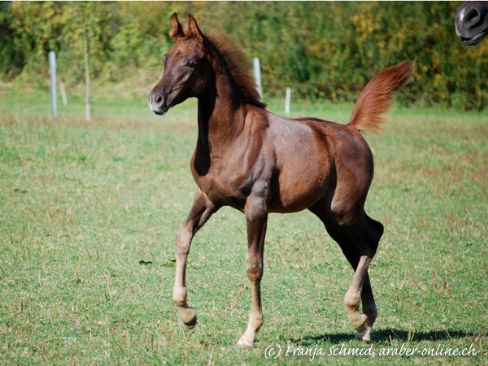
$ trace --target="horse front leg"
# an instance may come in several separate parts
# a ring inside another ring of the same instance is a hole
[[[188,218],[178,231],[176,241],[176,268],[174,284],[172,295],[173,300],[177,306],[179,315],[185,326],[191,329],[196,325],[197,318],[195,309],[189,306],[187,302],[186,273],[187,258],[190,250],[192,240],[197,231],[201,228],[214,212],[218,209],[213,203],[209,201],[205,194],[201,191],[197,190]]]
[[[264,323],[261,302],[261,296],[260,285],[263,272],[263,260],[264,244],[267,222],[267,210],[264,198],[258,198],[250,197],[246,203],[245,212],[247,224],[248,245],[247,262],[247,272],[251,285],[251,291],[252,297],[248,323],[246,330],[236,345],[240,348],[252,347],[257,333]]]

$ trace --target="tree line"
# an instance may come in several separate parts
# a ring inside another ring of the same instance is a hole
[[[458,2],[178,2],[136,3],[114,2],[19,3],[0,2],[0,72],[3,79],[23,81],[35,86],[44,86],[47,81],[47,52],[52,49],[58,53],[58,65],[61,78],[69,85],[83,84],[83,39],[88,35],[90,42],[91,75],[98,83],[115,84],[128,80],[146,91],[162,72],[161,57],[171,44],[168,33],[170,15],[176,10],[182,21],[189,12],[196,17],[204,31],[215,29],[236,39],[250,57],[260,57],[265,96],[282,95],[287,86],[292,87],[294,94],[306,99],[328,99],[332,101],[350,101],[373,74],[390,65],[409,59],[418,61],[413,82],[401,96],[400,103],[428,105],[440,104],[463,110],[485,108],[488,104],[488,41],[471,48],[458,41],[454,31],[454,17]]]

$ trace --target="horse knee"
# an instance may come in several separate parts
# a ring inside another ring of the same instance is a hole
[[[176,250],[177,254],[181,254],[184,255],[188,254],[192,237],[191,229],[186,225],[184,225],[178,230],[176,238]]]
[[[263,273],[263,264],[258,261],[254,261],[252,262],[248,262],[247,267],[247,271],[248,277],[251,282],[255,282],[256,281],[261,280]]]

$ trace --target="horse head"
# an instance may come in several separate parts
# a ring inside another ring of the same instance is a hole
[[[175,12],[172,16],[170,23],[170,37],[176,41],[163,58],[164,70],[163,76],[158,83],[152,90],[148,98],[149,107],[155,114],[162,115],[171,107],[184,101],[190,97],[197,97],[202,94],[205,88],[208,76],[209,62],[206,56],[204,41],[205,38],[198,25],[195,19],[190,14],[189,19],[188,27],[184,28],[180,23]]]

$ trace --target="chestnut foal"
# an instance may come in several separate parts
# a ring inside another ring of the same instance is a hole
[[[248,326],[238,343],[239,347],[252,347],[257,332],[263,324],[260,284],[263,273],[263,254],[268,212],[293,212],[309,209],[322,221],[331,237],[338,243],[355,272],[344,301],[349,318],[360,339],[368,341],[377,313],[368,273],[368,267],[376,251],[383,229],[382,224],[370,218],[364,211],[364,204],[373,176],[373,156],[360,130],[378,131],[381,120],[381,114],[387,110],[394,91],[408,82],[415,63],[407,62],[385,69],[374,77],[360,93],[349,123],[344,125],[312,118],[286,119],[268,112],[261,101],[247,70],[248,65],[242,53],[226,38],[203,34],[194,18],[190,15],[188,26],[184,28],[173,13],[170,35],[176,41],[164,58],[165,71],[162,78],[150,93],[148,101],[151,110],[159,115],[190,97],[198,98],[198,140],[191,162],[192,175],[198,187],[189,216],[178,232],[176,242],[176,270],[173,293],[173,298],[183,323],[190,328],[196,324],[196,312],[187,302],[186,275],[187,258],[193,236],[219,208],[228,205],[245,213],[248,239],[247,272],[251,284],[252,298]],[[362,314],[358,309],[362,301]]]

